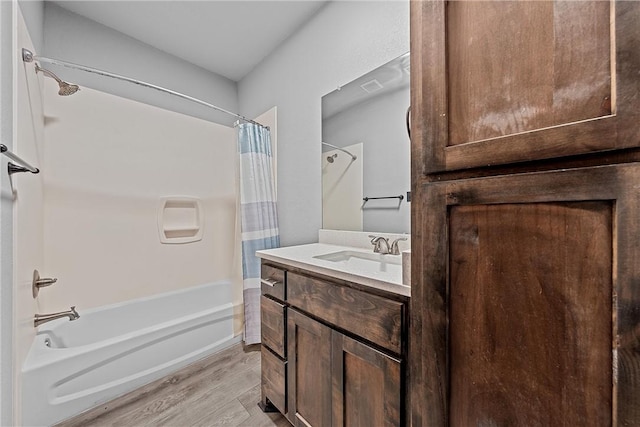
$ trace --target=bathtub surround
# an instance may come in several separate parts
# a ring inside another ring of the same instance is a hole
[[[43,175],[46,187],[44,210],[45,272],[58,278],[58,283],[40,293],[39,299],[41,312],[61,311],[75,304],[82,317],[82,310],[160,293],[232,278],[232,270],[235,212],[235,149],[233,129],[83,87],[71,97],[58,97],[55,82],[46,78],[44,91],[46,119]],[[161,244],[158,228],[158,216],[162,198],[188,198],[197,199],[202,207],[202,239],[193,243]]]
[[[23,424],[28,425],[51,425],[133,390],[193,362],[239,342],[240,336],[234,338],[232,292],[230,281],[224,281],[83,311],[81,322],[52,321],[40,327],[23,368]]]
[[[240,172],[240,207],[242,242],[242,252],[245,330],[244,339],[247,344],[260,343],[260,261],[254,253],[258,250],[276,248],[280,246],[274,177],[272,166],[272,151],[269,128],[249,123],[237,124],[238,133],[239,168]]]

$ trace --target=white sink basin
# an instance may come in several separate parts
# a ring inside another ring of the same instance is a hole
[[[312,258],[328,261],[356,270],[388,272],[402,274],[402,258],[398,255],[393,255],[361,252],[348,250],[319,255],[317,255]]]

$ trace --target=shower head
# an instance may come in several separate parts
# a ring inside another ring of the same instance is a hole
[[[327,160],[329,163],[333,163],[335,159],[338,155],[337,153],[336,153],[332,155],[327,157]]]
[[[74,84],[70,84],[64,81],[59,78],[52,72],[40,67],[36,62],[35,66],[36,72],[41,72],[45,75],[54,79],[59,85],[59,89],[58,94],[62,96],[68,96],[73,94],[79,90],[79,86]]]

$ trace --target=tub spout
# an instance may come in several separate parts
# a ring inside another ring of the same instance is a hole
[[[48,314],[36,314],[34,318],[34,326],[37,327],[41,324],[60,318],[64,317],[68,317],[70,321],[74,321],[80,317],[76,310],[75,311],[75,306],[71,306],[70,310],[56,313]]]

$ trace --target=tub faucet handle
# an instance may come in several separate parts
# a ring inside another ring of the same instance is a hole
[[[49,286],[57,282],[57,278],[42,278],[36,281],[36,286],[40,287],[44,287]]]
[[[40,288],[49,286],[54,284],[57,282],[57,278],[41,278],[39,274],[38,270],[34,270],[33,276],[32,287],[32,292],[33,298],[37,297]]]

